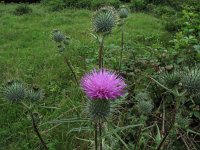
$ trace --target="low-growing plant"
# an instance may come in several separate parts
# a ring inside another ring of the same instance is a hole
[[[30,116],[32,121],[32,125],[33,129],[40,141],[42,145],[45,150],[48,150],[48,148],[46,144],[39,131],[35,117],[33,111],[34,111],[34,107],[36,107],[36,103],[43,98],[44,94],[43,94],[42,90],[33,88],[27,88],[27,86],[23,83],[22,82],[17,80],[13,80],[5,85],[1,88],[1,91],[3,95],[5,100],[9,103],[15,104],[21,104],[28,112]]]
[[[121,28],[121,48],[119,62],[119,71],[118,69],[119,73],[121,70],[122,60],[124,48],[124,28],[125,20],[128,16],[129,12],[128,8],[124,7],[126,6],[121,6],[118,12],[118,14],[120,19],[119,23],[120,21],[119,25]]]
[[[92,34],[94,38],[95,38],[99,45],[98,64],[100,69],[104,67],[104,58],[103,60],[104,54],[104,38],[109,34],[110,34],[113,28],[114,27],[115,27],[118,21],[118,16],[116,10],[112,7],[103,7],[96,11],[93,17],[92,23],[93,27],[93,30],[97,35]]]
[[[32,10],[29,6],[28,4],[21,4],[19,5],[15,8],[14,13],[16,15],[21,15],[28,14],[32,12]]]
[[[78,86],[79,84],[76,73],[75,72],[70,60],[68,56],[64,54],[64,52],[69,44],[70,38],[70,37],[64,35],[60,30],[56,29],[54,29],[52,33],[52,39],[56,42],[58,50],[59,53],[64,57],[64,61],[70,70],[73,76],[74,80],[75,81]]]
[[[140,11],[144,11],[146,8],[146,4],[144,0],[132,0],[131,3],[130,8],[132,11],[136,11],[136,12]]]

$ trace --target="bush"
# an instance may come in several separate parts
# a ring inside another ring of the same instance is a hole
[[[131,3],[130,9],[133,11],[144,11],[146,9],[146,5],[144,0],[132,0]]]
[[[168,19],[165,24],[165,29],[170,32],[176,32],[181,28],[181,24],[180,23],[176,17],[175,17]]]
[[[115,8],[119,8],[120,4],[120,1],[118,0],[100,0],[102,1],[97,0],[93,0],[91,6],[92,9],[95,9],[100,8],[100,7],[109,5],[115,7]]]
[[[92,9],[96,9],[102,6],[108,5],[115,6],[113,7],[118,8],[120,5],[120,1],[118,0],[42,0],[43,4],[48,5],[50,6],[51,10],[56,11],[66,8],[83,8]]]
[[[18,6],[17,6],[15,10],[14,9],[14,14],[17,15],[21,15],[28,14],[32,12],[32,9],[26,4],[22,4]]]
[[[170,16],[176,14],[176,11],[171,7],[163,5],[158,5],[152,10],[155,15],[160,16],[165,15],[166,16]]]

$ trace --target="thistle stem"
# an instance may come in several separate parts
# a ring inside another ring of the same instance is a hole
[[[40,141],[43,146],[45,150],[48,150],[48,148],[41,135],[38,128],[35,120],[33,114],[31,110],[31,106],[30,108],[26,103],[22,102],[21,103],[28,111],[30,115],[32,121],[32,125],[35,132]]]
[[[142,131],[142,127],[144,126],[140,126],[139,129],[139,130],[136,143],[134,149],[135,150],[136,150],[138,144],[139,144]]]
[[[162,146],[163,148],[164,143],[169,135],[175,124],[176,118],[176,114],[178,110],[179,107],[180,97],[181,96],[177,96],[175,107],[174,111],[174,115],[172,119],[172,122],[169,128],[169,129],[166,134],[163,138],[159,145],[158,146],[156,150],[161,150]]]
[[[120,54],[119,67],[119,74],[121,72],[122,58],[124,47],[124,28],[122,23],[121,30],[121,49]]]
[[[165,101],[163,99],[163,109],[162,122],[162,135],[164,135],[165,131]]]
[[[74,71],[74,70],[70,61],[66,56],[64,56],[64,60],[71,72],[77,85],[79,85],[79,83],[75,72]]]
[[[98,131],[98,124],[96,123],[94,124],[95,134],[94,132],[95,140],[95,150],[98,150],[98,137],[97,139]]]
[[[98,57],[99,60],[98,61],[99,69],[103,68],[103,64],[104,66],[103,61],[103,50],[104,44],[103,46],[104,42],[104,37],[103,35],[99,45],[99,59]]]
[[[100,150],[102,150],[102,125],[99,121],[99,134],[100,146]]]
[[[43,146],[45,150],[48,150],[48,148],[41,135],[36,124],[34,117],[32,112],[30,110],[30,114],[32,121],[32,125],[35,132],[39,139],[40,139],[41,143]]]

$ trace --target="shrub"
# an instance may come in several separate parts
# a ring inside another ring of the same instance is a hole
[[[101,7],[104,6],[108,5],[112,6],[116,8],[119,8],[120,4],[120,1],[118,0],[100,0],[102,1],[96,0],[92,0],[91,7],[92,9],[96,9]]]
[[[176,14],[176,12],[172,7],[161,5],[157,5],[159,6],[154,7],[153,12],[155,15],[160,16],[164,15],[169,16]]]
[[[28,14],[32,12],[32,9],[26,4],[22,4],[18,6],[17,6],[15,10],[14,9],[14,14],[17,15],[21,15]]]
[[[176,17],[175,17],[168,19],[165,24],[165,29],[170,32],[176,32],[181,28],[181,24],[180,23]]]
[[[133,11],[144,11],[146,9],[146,5],[144,0],[132,0],[131,3],[130,9]]]
[[[56,11],[69,7],[72,8],[83,8],[92,9],[96,9],[103,6],[110,5],[116,8],[118,8],[120,5],[120,1],[118,0],[43,0],[43,4],[48,5],[50,6],[51,10]]]

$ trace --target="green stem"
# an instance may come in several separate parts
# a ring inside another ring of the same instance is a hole
[[[32,125],[35,132],[39,139],[45,150],[48,150],[48,148],[40,133],[35,120],[32,112],[30,110],[30,114],[32,121]]]
[[[102,36],[102,38],[100,42],[99,49],[99,60],[98,61],[99,69],[103,68],[103,64],[104,66],[103,61],[103,49],[104,45],[103,47],[104,41],[104,36]]]
[[[170,126],[168,131],[167,132],[158,146],[156,150],[161,150],[162,146],[163,148],[164,143],[169,135],[171,131],[174,127],[176,119],[176,115],[178,111],[181,98],[181,96],[176,96],[176,101],[174,111],[174,115],[172,119],[172,122]]]
[[[165,86],[158,82],[158,81],[151,77],[148,77],[152,80],[157,84],[166,90],[174,95],[177,95],[177,93],[176,93]]]
[[[144,126],[140,126],[139,129],[139,130],[136,143],[134,149],[135,150],[136,150],[138,144],[139,144],[142,131],[142,127]]]
[[[100,150],[104,149],[102,147],[102,125],[100,121],[99,124],[99,134],[100,146]]]
[[[79,83],[75,72],[74,71],[74,70],[70,61],[66,56],[64,56],[64,60],[71,72],[77,85],[79,86]]]
[[[48,150],[48,148],[40,133],[35,120],[34,117],[33,113],[32,112],[31,107],[29,107],[26,103],[22,102],[21,103],[28,111],[30,115],[32,121],[32,125],[35,132],[40,141],[43,146],[45,150]]]
[[[95,143],[95,150],[98,150],[98,137],[97,139],[98,131],[98,126],[96,122],[94,125],[95,133],[94,131]]]
[[[121,49],[120,54],[119,67],[119,72],[121,72],[122,58],[124,47],[124,29],[122,24],[121,29]]]

